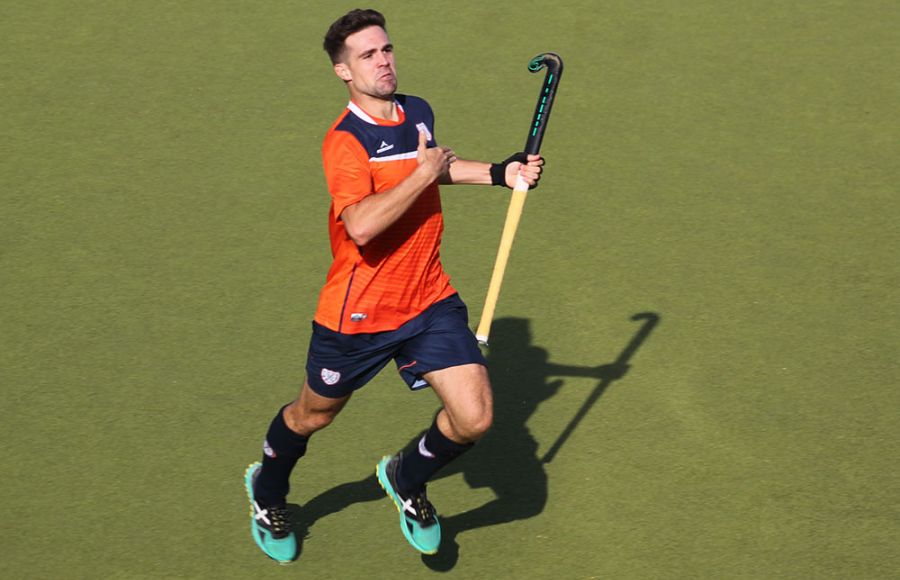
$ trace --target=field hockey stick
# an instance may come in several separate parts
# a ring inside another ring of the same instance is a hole
[[[637,321],[644,320],[643,324],[617,358],[610,366],[615,372],[601,379],[579,410],[542,459],[540,463],[547,463],[551,462],[563,445],[575,430],[578,425],[595,403],[614,380],[622,377],[627,370],[629,361],[657,324],[660,318],[658,314],[651,312],[646,312],[633,315],[631,319]]]
[[[529,186],[523,177],[519,175],[512,194],[489,287],[480,321],[476,331],[476,337],[479,343],[487,345],[492,321],[510,252],[523,209]],[[556,92],[563,69],[563,62],[559,55],[550,52],[539,55],[531,60],[528,66],[529,72],[536,73],[546,66],[547,71],[541,91],[537,101],[525,148],[525,154],[538,154],[549,117]]]

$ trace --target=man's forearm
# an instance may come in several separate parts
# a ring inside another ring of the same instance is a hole
[[[395,187],[380,193],[376,193],[366,197],[359,202],[345,208],[340,216],[351,239],[359,246],[363,246],[389,227],[405,213],[418,197],[432,182],[433,178],[424,171],[417,169]]]
[[[491,184],[490,168],[492,164],[484,162],[460,159],[458,159],[452,164],[451,164],[448,171],[441,175],[439,183],[444,184],[464,184],[487,185]]]

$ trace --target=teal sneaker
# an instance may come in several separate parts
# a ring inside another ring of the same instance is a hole
[[[396,476],[400,463],[400,456],[384,456],[376,467],[376,473],[379,483],[386,493],[393,501],[397,508],[400,515],[400,526],[404,536],[411,545],[420,552],[427,554],[435,554],[438,550],[441,539],[440,525],[435,513],[434,506],[428,501],[424,487],[416,493],[401,494],[396,484]]]
[[[254,485],[262,465],[259,461],[247,466],[245,473],[245,486],[248,498],[250,502],[251,532],[256,543],[267,556],[281,564],[288,564],[296,560],[299,554],[298,545],[295,535],[291,529],[288,512],[285,506],[262,506],[255,498]]]

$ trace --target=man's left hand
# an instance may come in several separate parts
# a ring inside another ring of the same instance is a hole
[[[518,175],[521,174],[531,190],[536,188],[542,172],[542,167],[545,162],[542,156],[538,155],[527,155],[527,163],[522,163],[519,161],[512,161],[506,166],[505,175],[506,184],[511,189],[515,187]]]

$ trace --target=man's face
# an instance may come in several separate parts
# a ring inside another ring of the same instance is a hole
[[[335,73],[350,84],[351,90],[380,99],[392,98],[397,88],[397,79],[392,45],[385,30],[378,26],[371,26],[346,37],[343,61],[334,65]]]

